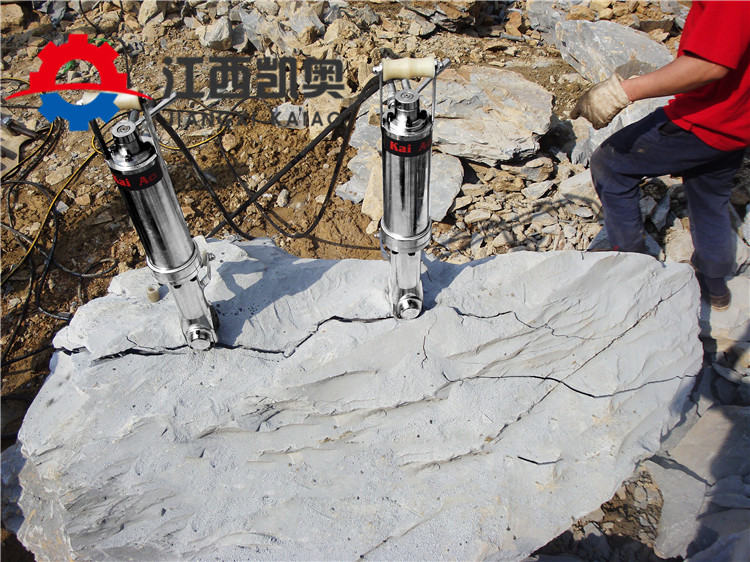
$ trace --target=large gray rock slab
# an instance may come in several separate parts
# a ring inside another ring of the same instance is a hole
[[[442,559],[521,560],[611,497],[639,460],[652,455],[682,414],[702,358],[696,315],[698,288],[689,265],[659,263],[644,255],[605,253],[515,253],[461,266],[429,261],[424,275],[426,310],[416,321],[397,321],[387,316],[387,262],[300,260],[262,241],[238,245],[218,240],[208,245],[218,267],[206,293],[221,315],[220,346],[207,353],[192,353],[183,343],[171,297],[149,304],[143,292],[151,277],[147,270],[128,271],[113,280],[109,294],[80,307],[70,325],[58,334],[49,377],[28,412],[19,435],[23,466],[18,477],[24,518],[17,535],[39,560],[82,559]]]
[[[616,71],[624,78],[653,71],[671,62],[673,57],[665,46],[653,40],[646,34],[609,21],[588,22],[584,21],[558,21],[555,28],[555,43],[565,61],[593,84],[606,79]],[[640,120],[667,103],[669,96],[637,101],[618,114],[607,127],[596,130],[582,117],[574,127],[577,139],[571,155],[571,162],[586,165],[595,149],[610,136],[624,127]]]
[[[640,68],[640,73],[655,70],[671,62],[673,57],[666,47],[650,38],[647,34],[609,21],[591,22],[578,20],[557,22],[555,28],[555,45],[560,50],[562,58],[588,80],[594,83],[605,80],[619,67],[636,62]]]
[[[534,155],[539,149],[539,140],[550,128],[552,112],[552,95],[542,87],[511,71],[495,68],[466,65],[456,69],[448,69],[440,75],[437,91],[437,120],[433,139],[442,152],[492,165],[517,158],[525,158]]]
[[[554,38],[555,27],[558,22],[565,20],[565,11],[559,7],[559,2],[547,0],[527,0],[525,7],[528,20],[531,28],[540,32],[546,41]]]

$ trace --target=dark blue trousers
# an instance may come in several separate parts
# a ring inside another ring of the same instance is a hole
[[[620,130],[607,139],[593,154],[590,167],[594,185],[604,208],[607,233],[613,248],[624,251],[644,251],[644,230],[639,207],[640,194],[638,186],[642,178],[671,174],[682,175],[687,199],[692,239],[695,250],[692,263],[707,277],[718,278],[732,274],[734,266],[736,238],[732,231],[728,207],[733,177],[741,166],[744,150],[722,151],[709,146],[693,134],[678,127],[667,118],[664,110],[660,108],[643,119]]]

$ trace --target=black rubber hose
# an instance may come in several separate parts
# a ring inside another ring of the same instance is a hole
[[[203,171],[200,167],[190,151],[176,132],[163,116],[157,113],[154,118],[173,140],[188,161],[203,187],[207,190],[227,222],[234,231],[242,237],[249,240],[253,239],[253,237],[238,227],[234,222],[228,211],[224,206],[216,193],[211,186]],[[154,140],[158,143],[158,138]]]
[[[348,142],[356,120],[356,112],[350,116],[349,121],[342,145],[338,154],[336,163],[330,183],[320,210],[310,226],[302,232],[293,233],[285,230],[280,226],[274,223],[263,208],[257,201],[257,197],[255,197],[255,205],[265,220],[269,222],[273,228],[286,237],[296,239],[307,237],[317,226],[320,222],[330,201],[341,166],[342,166]],[[292,226],[277,217],[285,227],[289,228]]]
[[[365,86],[362,91],[353,103],[342,111],[338,117],[330,124],[314,139],[299,152],[296,156],[271,178],[266,183],[262,188],[256,191],[254,195],[246,200],[234,211],[229,215],[232,220],[238,215],[243,212],[263,194],[275,184],[290,170],[312,150],[332,131],[341,125],[352,113],[355,117],[362,103],[378,90],[379,86],[379,78],[374,76]],[[208,233],[207,237],[213,236],[228,223],[225,222],[220,224]],[[348,140],[341,146],[344,151],[348,143]]]

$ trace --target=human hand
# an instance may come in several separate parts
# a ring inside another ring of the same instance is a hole
[[[570,116],[571,120],[581,116],[590,121],[596,130],[607,126],[617,114],[631,103],[621,84],[621,79],[617,74],[613,74],[610,78],[597,84],[580,97]]]

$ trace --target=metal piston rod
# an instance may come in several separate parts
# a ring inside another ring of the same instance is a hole
[[[168,286],[174,297],[180,316],[182,331],[189,346],[197,350],[207,350],[217,342],[217,323],[215,315],[204,295],[204,289],[210,278],[210,266],[206,254],[201,252],[188,229],[159,148],[149,109],[145,106],[143,113],[149,135],[140,135],[136,122],[125,118],[112,127],[114,145],[110,150],[103,146],[106,160],[128,209],[129,214],[146,252],[148,266],[159,283]]]
[[[409,319],[416,318],[422,310],[423,294],[421,279],[421,252],[429,243],[431,236],[431,221],[429,213],[429,189],[432,134],[436,101],[435,76],[449,65],[449,60],[439,61],[428,58],[386,61],[374,70],[382,77],[380,86],[383,177],[383,201],[384,211],[380,227],[381,245],[388,250],[390,264],[389,295],[392,315],[397,318]],[[432,116],[419,106],[419,93],[430,80],[417,89],[412,89],[407,79],[427,76],[433,83]],[[383,93],[386,86],[391,93],[384,106]],[[402,89],[396,90],[396,84],[400,84]]]

